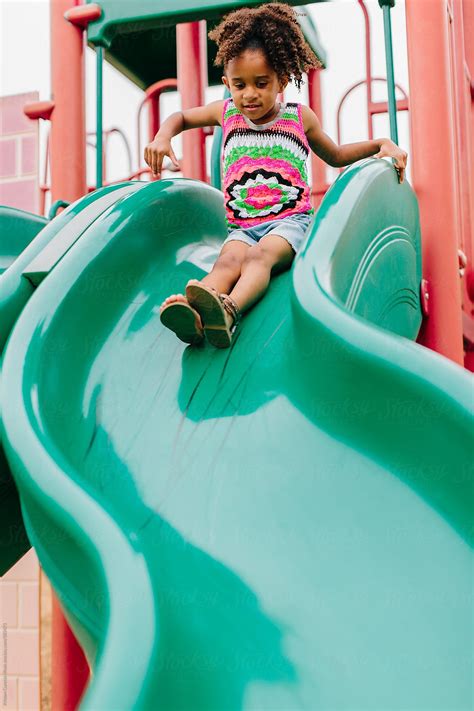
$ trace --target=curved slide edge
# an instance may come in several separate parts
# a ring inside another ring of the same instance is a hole
[[[13,325],[40,281],[54,267],[90,224],[121,198],[142,188],[146,184],[136,181],[109,186],[91,193],[72,204],[50,222],[44,218],[9,208],[1,208],[0,221],[4,215],[9,229],[6,234],[2,233],[2,246],[5,239],[14,242],[14,246],[18,248],[16,257],[0,277],[0,349],[4,349]],[[24,525],[18,493],[2,449],[0,451],[0,576],[7,572],[31,547]],[[17,239],[20,227],[23,235],[21,244]]]
[[[414,304],[421,276],[421,256],[416,248],[406,250],[407,234],[417,232],[416,219],[411,226],[399,220],[404,214],[399,197],[410,188],[399,186],[390,166],[372,160],[350,167],[328,192],[304,248],[296,258],[293,272],[295,341],[300,346],[303,361],[318,363],[317,367],[307,367],[312,379],[306,386],[317,388],[321,412],[331,413],[344,401],[362,404],[356,411],[336,418],[323,417],[324,424],[332,435],[368,452],[386,467],[403,471],[405,480],[437,509],[469,544],[473,544],[474,488],[474,380],[466,370],[444,357],[410,340],[416,337],[421,321],[420,303]],[[367,255],[371,255],[362,298],[364,316],[358,315],[357,307],[348,308],[349,296],[360,278],[360,265],[367,261]],[[405,267],[412,280],[403,285],[403,292],[411,292],[405,300],[397,298],[400,290],[386,287],[387,281],[397,282],[401,258],[413,262],[415,268]],[[352,278],[342,287],[338,282],[342,263],[349,270],[352,263]],[[387,303],[394,307],[392,322],[381,325],[381,313],[388,319]],[[397,312],[401,307],[409,315],[403,319],[406,329],[401,329]],[[393,238],[388,245],[382,238],[389,224]],[[314,348],[308,353],[306,335],[310,333]],[[384,280],[380,279],[378,260],[382,262]],[[392,332],[406,336],[400,340]],[[363,191],[359,190],[362,179],[365,184]],[[371,210],[377,213],[366,220]]]

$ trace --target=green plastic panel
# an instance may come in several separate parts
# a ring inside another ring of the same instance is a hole
[[[203,19],[207,19],[210,27],[222,18],[225,13],[240,6],[258,5],[257,1],[245,2],[214,0],[197,3],[192,0],[168,0],[159,3],[141,0],[133,3],[125,3],[121,0],[105,0],[101,3],[102,17],[88,26],[88,43],[94,46],[104,46],[106,59],[143,90],[158,80],[177,76],[176,47],[176,36],[175,27],[177,23]],[[317,30],[306,8],[298,7],[301,13],[300,23],[308,42],[322,62],[326,63],[326,55],[319,38]],[[213,66],[217,50],[215,43],[208,40],[207,46],[208,60],[208,77],[209,85],[221,84],[222,68]]]
[[[71,205],[51,221],[46,223],[44,227],[20,254],[7,270],[0,277],[0,349],[2,349],[14,323],[35,287],[45,275],[47,270],[53,267],[63,253],[74,243],[97,216],[106,210],[117,200],[116,191],[122,196],[124,191],[133,192],[143,184],[135,182],[114,185],[100,189],[82,198]]]
[[[142,187],[141,183],[136,182],[114,185],[112,191],[109,186],[102,191],[96,191],[93,201],[82,198],[76,202],[71,212],[67,212],[69,217],[80,214],[80,218],[69,222],[67,229],[63,225],[61,229],[56,226],[54,237],[51,230],[51,240],[33,258],[23,269],[23,276],[31,283],[36,286],[45,278],[70,248],[80,237],[85,227],[90,223],[91,217],[100,215],[118,200]]]
[[[45,226],[48,222],[47,218],[14,208],[0,205],[0,274],[4,272],[15,260],[18,256],[30,243],[33,239]]]
[[[291,271],[273,278],[268,294],[246,316],[230,350],[185,346],[159,323],[159,306],[165,296],[208,271],[226,234],[221,193],[189,179],[150,182],[95,219],[32,296],[12,332],[4,357],[3,430],[7,455],[22,497],[28,534],[95,671],[80,708],[196,711],[300,709],[466,709],[472,706],[472,615],[473,425],[471,377],[458,366],[413,342],[421,317],[411,298],[420,277],[418,218],[411,187],[398,184],[393,167],[375,159],[347,170],[327,194]],[[397,307],[404,288],[411,295]],[[389,227],[393,238],[381,244]]]
[[[327,193],[318,213],[318,238],[321,244],[323,264],[330,267],[320,274],[323,287],[349,311],[395,333],[415,339],[421,324],[420,286],[422,274],[419,216],[416,198],[408,183],[398,184],[393,169],[384,162],[382,172],[377,161],[370,159],[348,168]],[[337,219],[338,230],[335,235],[332,224]],[[363,177],[364,191],[360,191],[360,181]],[[327,214],[338,216],[326,220]],[[403,211],[399,208],[403,199]]]

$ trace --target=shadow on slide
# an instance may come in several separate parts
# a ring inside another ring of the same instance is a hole
[[[230,350],[186,346],[160,325],[158,308],[164,297],[210,269],[225,235],[221,193],[191,180],[167,180],[143,185],[121,197],[92,221],[30,297],[10,336],[3,360],[3,435],[6,453],[19,491],[27,533],[91,664],[93,675],[81,705],[83,709],[215,710],[232,709],[468,709],[472,704],[472,568],[473,472],[470,465],[473,442],[472,383],[464,370],[414,342],[421,323],[419,297],[421,266],[417,202],[408,184],[398,185],[394,169],[383,161],[368,160],[347,169],[328,192],[291,272],[275,277],[265,298],[247,314]]]

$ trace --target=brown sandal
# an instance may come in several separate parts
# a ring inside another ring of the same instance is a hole
[[[204,337],[204,331],[199,321],[199,314],[188,304],[182,301],[176,301],[167,305],[160,313],[160,320],[166,327],[175,332],[176,336],[185,343],[196,345],[203,341]]]
[[[229,347],[241,317],[239,308],[233,299],[225,294],[219,294],[213,287],[209,287],[196,280],[188,283],[186,287],[186,296],[190,305],[195,308],[201,318],[207,340],[217,348],[225,348]],[[229,326],[226,317],[226,312],[233,317],[233,323]]]

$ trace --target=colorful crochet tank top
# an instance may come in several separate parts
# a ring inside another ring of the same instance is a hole
[[[223,130],[223,186],[227,221],[230,228],[250,228],[265,222],[301,213],[312,213],[306,166],[306,162],[310,149],[304,130],[300,103],[282,103],[279,113],[275,119],[259,126],[248,119],[237,109],[232,99],[224,101],[222,126]]]

